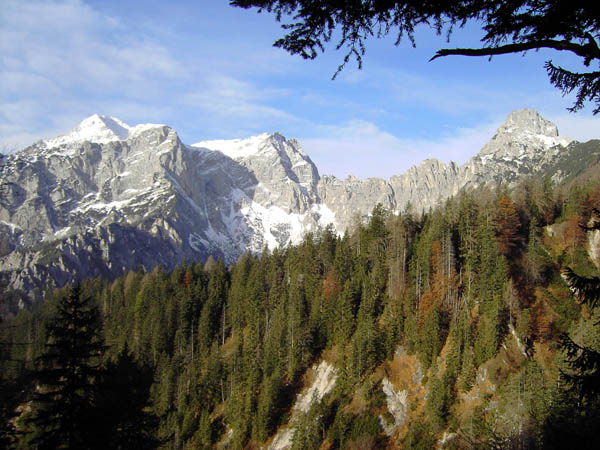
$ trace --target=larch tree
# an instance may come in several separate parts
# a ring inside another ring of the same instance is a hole
[[[499,249],[504,256],[509,256],[518,247],[520,220],[513,202],[508,196],[502,195],[497,204],[497,208],[495,221],[496,227],[496,233]]]

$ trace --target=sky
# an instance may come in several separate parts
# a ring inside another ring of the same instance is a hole
[[[488,58],[449,57],[428,61],[438,48],[477,46],[482,34],[476,24],[454,32],[449,43],[428,29],[417,29],[415,49],[407,41],[395,48],[394,37],[368,40],[362,71],[350,63],[335,80],[331,79],[345,54],[331,46],[315,60],[308,61],[271,46],[283,33],[273,15],[231,7],[226,0],[161,1],[3,0],[0,10],[0,152],[17,151],[38,140],[67,133],[85,118],[96,113],[114,116],[131,125],[142,123],[164,123],[175,129],[184,143],[191,144],[201,140],[242,138],[266,132],[279,132],[288,138],[296,138],[323,174],[333,174],[341,179],[347,176],[388,178],[430,157],[461,164],[477,153],[513,109],[532,108],[558,125],[561,134],[582,141],[600,137],[600,117],[593,117],[590,106],[575,115],[566,110],[573,102],[573,97],[565,97],[549,83],[543,65],[546,60],[576,68],[579,61],[567,54],[545,51]]]

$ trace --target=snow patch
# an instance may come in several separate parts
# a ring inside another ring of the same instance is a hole
[[[486,165],[487,162],[493,158],[493,154],[488,154],[481,157],[481,161],[482,165]]]
[[[10,231],[11,234],[15,234],[16,229],[17,230],[21,231],[22,229],[19,225],[9,222],[3,221],[5,220],[0,220],[0,224],[4,225],[8,227],[9,227]]]
[[[535,138],[544,143],[546,147],[553,147],[559,145],[566,146],[574,140],[567,137],[559,136],[549,136],[541,134],[535,134]]]
[[[102,202],[98,202],[80,206],[73,211],[76,212],[86,212],[90,210],[102,210],[108,212],[116,209],[116,210],[120,209],[124,206],[131,202],[134,199],[132,198],[129,199],[109,202],[109,203]]]
[[[255,201],[248,199],[248,204],[240,209],[248,224],[257,234],[262,236],[269,249],[272,250],[277,247],[300,242],[305,230],[303,224],[304,215],[296,213],[287,213],[282,209],[274,205],[271,205],[266,207]],[[254,251],[259,251],[263,248],[253,248]]]
[[[128,135],[125,139],[133,137],[145,131],[156,128],[161,128],[165,126],[164,124],[158,124],[147,123],[143,124],[139,124],[130,129]]]
[[[250,137],[244,139],[222,140],[211,140],[201,141],[191,145],[190,147],[197,149],[208,149],[214,151],[218,151],[233,159],[239,159],[254,155],[258,153],[264,148],[264,144],[271,135],[267,133],[264,133],[259,135]]]
[[[54,238],[59,239],[66,237],[71,229],[71,227],[69,226],[57,230],[54,234]]]
[[[311,209],[314,213],[318,214],[319,218],[318,222],[321,227],[325,227],[330,224],[332,224],[337,234],[340,238],[343,234],[342,232],[338,230],[336,218],[335,213],[328,207],[323,203],[321,204],[315,204]]]

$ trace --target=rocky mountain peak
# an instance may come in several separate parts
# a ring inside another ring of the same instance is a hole
[[[84,120],[69,133],[65,135],[43,141],[48,148],[58,147],[65,144],[87,141],[99,143],[104,143],[127,139],[131,127],[118,119],[110,116],[95,114]]]
[[[200,141],[191,145],[191,147],[198,148],[202,148],[222,153],[232,159],[237,160],[254,158],[260,153],[276,152],[279,150],[286,149],[290,152],[300,154],[306,158],[308,157],[302,149],[298,141],[294,139],[287,139],[277,131],[272,133],[265,133],[240,139],[228,139],[208,140]]]
[[[517,133],[515,134],[530,133],[552,137],[558,137],[559,135],[557,126],[553,123],[543,118],[536,110],[528,109],[523,109],[511,112],[503,124],[498,130],[498,133]]]
[[[200,141],[191,145],[191,147],[198,148],[202,148],[222,153],[232,159],[236,160],[251,157],[259,153],[268,142],[272,135],[268,133],[262,133],[262,134],[241,139],[221,139]]]
[[[87,141],[99,144],[104,144],[110,142],[126,140],[146,130],[154,128],[161,128],[165,125],[149,124],[140,124],[132,127],[115,117],[105,115],[95,114],[81,121],[70,133],[55,138],[42,141],[42,144],[47,148],[54,148],[70,144],[78,144]]]
[[[100,134],[104,133],[117,137],[121,140],[127,139],[131,127],[117,118],[111,116],[95,114],[83,120],[74,131],[92,136],[96,134]]]
[[[559,145],[564,146],[568,145],[572,140],[566,137],[559,136],[558,129],[555,124],[543,118],[537,111],[529,109],[523,109],[511,112],[492,138],[481,150],[477,157],[511,158],[532,157],[537,154],[538,156]]]
[[[242,139],[200,141],[190,146],[196,149],[206,149],[219,152],[250,169],[261,183],[274,187],[273,182],[279,183],[283,180],[288,179],[301,184],[314,184],[319,180],[318,170],[308,155],[303,151],[299,142],[294,139],[287,139],[279,133],[266,133]]]

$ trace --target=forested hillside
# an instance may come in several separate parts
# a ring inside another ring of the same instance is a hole
[[[113,282],[97,279],[51,293],[36,311],[24,311],[1,325],[2,443],[11,448],[44,447],[49,431],[55,439],[80,439],[80,447],[143,448],[266,448],[287,430],[292,448],[434,448],[436,444],[445,448],[576,448],[592,441],[600,419],[597,396],[580,396],[560,373],[576,373],[560,344],[567,335],[580,345],[600,350],[600,328],[596,311],[577,302],[562,273],[569,267],[578,275],[597,276],[600,259],[600,231],[584,228],[594,222],[600,201],[598,174],[592,170],[567,186],[554,188],[549,179],[527,179],[512,191],[502,187],[469,191],[447,201],[444,206],[428,213],[391,215],[377,205],[366,224],[357,217],[351,232],[339,238],[330,227],[305,237],[300,245],[255,255],[247,254],[229,268],[220,261],[182,265],[171,271],[131,272]],[[69,335],[68,301],[91,316],[80,339],[90,345],[73,369],[84,368],[80,384],[75,386],[91,427],[65,430],[61,411],[49,412],[43,396],[61,388],[46,380],[50,367],[60,367],[60,335]],[[331,366],[332,388],[325,393],[316,389],[305,410],[294,406],[297,398],[311,386],[323,361]]]

